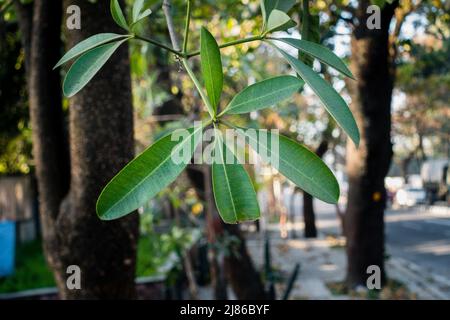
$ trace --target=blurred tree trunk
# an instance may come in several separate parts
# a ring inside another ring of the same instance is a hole
[[[256,271],[249,253],[247,249],[245,239],[239,229],[239,225],[225,225],[225,229],[228,234],[237,238],[238,242],[235,247],[229,249],[230,253],[225,256],[225,267],[229,283],[233,290],[238,300],[263,300],[267,299],[260,273]]]
[[[64,128],[59,71],[51,71],[61,54],[61,34],[62,0],[34,0],[32,30],[20,16],[21,31],[30,30],[31,35],[24,35],[24,39],[32,39],[29,51],[29,82],[30,110],[33,132],[33,144],[39,193],[40,209],[46,257],[53,270],[61,299],[131,298],[135,296],[134,278],[138,229],[138,217],[133,215],[115,222],[102,222],[97,218],[95,210],[96,199],[102,188],[115,173],[133,157],[133,128],[128,53],[125,45],[86,88],[70,101],[70,155]],[[82,30],[67,31],[69,47],[95,33],[117,31],[109,15],[109,5],[105,0],[94,4],[79,0],[65,3],[79,5],[82,10]],[[81,290],[69,290],[66,285],[67,269],[72,264],[81,268]]]
[[[225,224],[219,216],[216,208],[212,192],[211,179],[210,172],[211,168],[209,167],[204,170],[194,170],[188,171],[188,176],[198,191],[200,198],[206,203],[207,209],[211,211],[207,213],[207,234],[210,247],[208,253],[211,265],[210,264],[211,279],[216,297],[222,299],[227,296],[225,282],[226,279],[239,300],[261,299],[265,299],[265,292],[260,273],[255,268],[251,257],[248,252],[245,238],[240,230],[238,225],[231,225]],[[224,258],[225,272],[225,279],[224,278],[221,264],[217,264],[219,259],[218,250],[212,246],[217,246],[218,237],[228,236],[227,235],[235,236],[238,241],[238,245],[231,248],[227,248],[231,253]]]
[[[309,194],[303,191],[303,214],[305,230],[304,231],[304,238],[317,238],[317,230],[315,222],[315,213],[313,203],[313,197]],[[322,140],[322,141],[316,150],[316,153],[321,159],[328,149],[328,140]]]
[[[368,275],[366,271],[368,266],[375,265],[380,266],[382,284],[385,280],[384,265],[384,212],[386,200],[386,192],[384,184],[384,179],[388,172],[392,156],[392,144],[390,139],[391,125],[391,104],[394,76],[392,47],[390,47],[389,28],[395,9],[398,5],[397,0],[392,4],[386,4],[381,11],[381,28],[372,30],[368,29],[366,24],[368,16],[365,11],[370,1],[360,1],[355,14],[358,21],[354,28],[351,43],[352,54],[351,59],[351,68],[357,81],[350,81],[349,88],[352,98],[351,107],[361,133],[361,142],[359,148],[355,148],[353,142],[347,142],[347,167],[349,183],[347,211],[345,215],[345,229],[347,240],[347,252],[348,260],[347,281],[349,286],[365,285]]]

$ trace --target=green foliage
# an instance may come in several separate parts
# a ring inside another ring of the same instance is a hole
[[[129,27],[123,12],[121,8],[118,0],[111,0],[110,7],[111,14],[115,22],[121,27],[126,30],[129,30]]]
[[[0,83],[1,83],[0,96],[0,174],[10,174],[27,173],[30,171],[31,153],[31,135],[29,125],[29,113],[27,99],[25,72],[25,57],[21,48],[20,37],[17,24],[10,22],[1,21],[0,15],[0,28],[1,32],[0,51]]]
[[[279,10],[275,9],[271,13],[267,22],[267,33],[283,30],[285,30],[295,26],[296,25],[290,18],[287,14]]]
[[[320,43],[320,21],[319,16],[311,13],[310,2],[309,0],[302,0],[302,8],[300,16],[301,16],[301,39],[315,43]],[[299,52],[299,59],[307,65],[312,67],[313,63],[313,58],[304,52]]]
[[[223,87],[223,74],[220,50],[217,43],[214,38],[206,28],[202,28],[201,33],[201,68],[205,83],[206,90],[212,106],[214,110],[210,112],[215,115],[218,107]]]
[[[212,182],[216,205],[221,216],[224,221],[231,224],[246,221],[259,219],[260,212],[255,190],[249,177],[243,166],[239,163],[237,159],[227,147],[224,142],[221,133],[217,132],[215,135],[216,148],[215,149],[219,156],[219,161],[212,164]],[[233,156],[234,160],[233,164],[227,164],[226,160],[227,152]]]
[[[142,235],[139,239],[137,250],[136,276],[141,277],[145,277],[162,275],[166,275],[168,271],[166,267],[171,255],[177,254],[179,250],[184,250],[191,245],[194,239],[194,233],[190,230],[173,227],[168,234],[160,234],[152,230]],[[55,287],[55,283],[52,271],[46,263],[41,241],[34,241],[26,244],[18,245],[16,253],[16,264],[15,273],[11,276],[0,279],[0,293],[10,293],[23,291],[33,289]]]
[[[257,138],[251,135],[242,130],[237,130],[238,133],[249,140],[250,145],[258,152],[264,161],[269,162],[271,158],[275,157],[279,159],[278,164],[271,162],[271,164],[281,173],[299,187],[313,196],[328,203],[337,203],[339,196],[339,186],[336,179],[331,171],[317,155],[298,143],[284,136],[280,135],[274,138],[272,132],[257,130]],[[278,141],[278,155],[273,148],[272,141]],[[267,139],[260,139],[259,135],[268,135]]]
[[[199,126],[198,128],[192,128],[188,130],[190,134],[186,137],[181,137],[181,141],[173,141],[170,133],[156,142],[130,163],[115,176],[102,192],[97,203],[97,212],[100,218],[104,220],[111,220],[119,218],[137,209],[141,206],[150,198],[154,196],[161,190],[174,181],[187,165],[187,163],[192,156],[197,145],[200,141],[198,135],[203,127]],[[182,160],[178,165],[172,159],[173,154],[181,154]]]
[[[81,55],[92,49],[104,44],[117,41],[129,37],[126,35],[122,35],[111,33],[102,33],[90,37],[87,39],[82,41],[75,46],[66,53],[57,63],[54,68],[55,69],[71,60],[76,57]]]
[[[134,3],[132,13],[132,22],[131,26],[133,29],[133,26],[145,18],[152,14],[152,10],[150,9],[143,10],[144,8],[144,0],[136,0]]]
[[[133,23],[137,21],[142,10],[144,5],[144,0],[135,0],[133,5],[132,14]]]
[[[278,10],[283,12],[287,12],[295,5],[296,1],[297,0],[261,0],[261,8],[262,14],[264,21],[268,20],[273,10]]]
[[[349,78],[354,79],[353,75],[344,62],[338,57],[330,50],[324,46],[316,43],[304,40],[295,39],[291,38],[279,38],[274,40],[281,41],[290,45],[304,52],[317,59],[340,72]]]
[[[223,124],[232,127],[223,117],[229,114],[242,114],[272,106],[288,98],[300,89],[305,81],[322,101],[328,111],[344,129],[357,146],[359,142],[359,132],[352,114],[342,97],[321,77],[308,66],[280,49],[283,56],[296,71],[301,79],[290,76],[279,76],[256,83],[243,90],[233,98],[223,112],[217,114],[222,94],[224,77],[220,49],[252,41],[273,40],[283,41],[302,51],[309,56],[329,65],[347,76],[352,77],[351,73],[342,61],[325,47],[303,40],[270,38],[268,34],[275,31],[284,30],[295,25],[287,13],[294,5],[295,1],[265,1],[260,2],[264,21],[264,28],[260,35],[233,41],[220,45],[206,28],[202,28],[200,34],[200,50],[192,52],[186,51],[191,10],[187,10],[183,50],[179,51],[151,39],[147,39],[134,34],[108,39],[100,37],[100,41],[91,40],[80,44],[63,57],[61,64],[77,56],[81,55],[69,71],[64,82],[64,93],[68,96],[73,96],[88,83],[122,43],[133,38],[150,43],[176,55],[194,84],[208,111],[210,117],[204,126]],[[190,128],[189,136],[177,141],[172,141],[169,135],[159,140],[126,166],[104,189],[97,202],[97,213],[101,219],[110,220],[119,218],[137,209],[177,178],[192,156],[196,145],[192,141],[196,135],[202,133],[203,128]],[[280,143],[279,162],[275,167],[298,186],[319,199],[331,203],[337,202],[339,195],[339,187],[332,173],[319,157],[298,143],[283,136],[276,136]],[[243,166],[238,163],[232,165],[217,163],[213,163],[213,181],[216,204],[224,221],[231,223],[255,219],[260,215],[253,186]],[[114,20],[125,29],[129,29],[122,11],[117,0],[111,0],[111,12]],[[202,76],[206,89],[206,93],[189,63],[189,59],[200,54]],[[148,16],[149,10],[142,12],[143,1],[135,1],[132,12],[132,22],[137,22],[142,14]],[[172,155],[186,148],[188,144],[189,150],[181,164],[175,164]],[[270,144],[258,141],[258,148],[274,153]],[[223,141],[216,137],[216,144],[223,147]],[[219,148],[222,159],[224,148]]]
[[[136,272],[139,277],[160,276],[167,276],[170,271],[170,267],[173,267],[170,262],[178,262],[173,260],[173,258],[178,256],[191,246],[195,240],[195,234],[192,230],[184,229],[174,226],[168,233],[160,234],[153,230],[140,236],[137,253],[137,268]]]
[[[65,78],[63,86],[63,92],[66,97],[71,97],[80,91],[95,75],[109,59],[113,54],[127,39],[101,45],[89,51],[76,60],[69,70]]]
[[[46,263],[43,253],[42,246],[40,241],[35,241],[17,246],[16,257],[16,264],[15,273],[11,276],[0,279],[0,293],[7,293],[39,288],[46,288],[55,286],[53,275]]]
[[[223,114],[237,114],[248,113],[257,110],[276,105],[278,103],[290,97],[302,87],[304,81],[292,76],[279,76],[273,78],[267,79],[249,86],[235,96],[223,112]]]
[[[349,108],[343,98],[336,92],[334,88],[330,85],[321,77],[309,67],[299,60],[293,57],[281,49],[278,49],[284,57],[321,100],[327,110],[333,117],[339,125],[343,128],[353,141],[355,145],[359,145],[360,136],[359,135],[359,131],[354,118]]]

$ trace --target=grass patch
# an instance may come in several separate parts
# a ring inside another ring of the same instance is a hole
[[[56,285],[52,273],[45,260],[41,241],[35,241],[24,244],[18,246],[16,252],[16,264],[15,273],[8,277],[0,278],[0,293],[8,293],[47,287],[55,287]],[[148,276],[153,276],[159,274],[160,267],[166,262],[168,257],[173,250],[172,246],[166,244],[162,239],[163,235],[155,234],[154,235],[141,237],[139,241],[137,255],[137,277]]]
[[[0,293],[14,292],[32,289],[48,287],[54,287],[55,283],[52,272],[50,270],[47,265],[43,254],[43,250],[40,241],[34,241],[29,243],[23,244],[17,247],[16,254],[16,264],[15,273],[11,276],[3,278],[0,278]]]

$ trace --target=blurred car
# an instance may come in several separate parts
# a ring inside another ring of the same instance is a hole
[[[424,204],[426,201],[426,193],[424,189],[418,188],[406,187],[408,188],[403,188],[397,191],[396,195],[395,196],[395,201],[397,205],[404,206],[413,206],[419,204]]]

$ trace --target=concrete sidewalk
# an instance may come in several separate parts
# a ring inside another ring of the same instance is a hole
[[[342,282],[345,277],[346,265],[345,244],[343,238],[329,237],[322,234],[316,239],[282,239],[275,235],[271,240],[271,247],[272,267],[286,277],[291,274],[296,263],[301,263],[300,272],[289,299],[354,299],[355,296],[333,294],[326,284]],[[448,279],[432,274],[411,263],[400,258],[392,257],[386,262],[386,271],[390,279],[399,281],[406,286],[408,293],[407,297],[414,299],[450,299],[450,284]],[[264,241],[260,238],[249,238],[247,242],[249,251],[258,267],[263,269],[264,257]],[[284,292],[286,281],[276,285],[278,297]],[[358,298],[367,296],[367,293],[364,287]],[[274,224],[271,229],[277,230]],[[379,297],[383,299],[383,293]],[[399,299],[405,299],[401,295]]]

